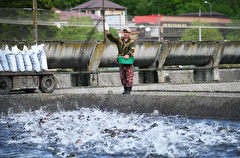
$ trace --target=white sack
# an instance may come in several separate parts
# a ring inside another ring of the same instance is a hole
[[[15,55],[15,56],[18,70],[23,72],[24,70],[25,72],[25,67],[23,57],[21,53],[22,52],[20,52]]]
[[[22,54],[23,59],[26,72],[27,71],[33,71],[33,69],[29,54],[28,48],[24,45],[23,49]]]
[[[39,45],[37,46],[38,48],[38,54],[37,52],[38,57],[41,67],[42,70],[48,70],[47,59],[45,52],[43,49],[44,44]]]
[[[0,62],[0,72],[4,71],[2,66]]]
[[[5,54],[6,54],[4,51],[0,50],[0,62],[3,69],[3,71],[9,71],[10,70],[9,67]]]
[[[15,72],[17,72],[17,66],[16,61],[15,54],[10,51],[8,46],[6,44],[5,50],[4,50],[6,54],[5,55],[7,59],[8,64],[10,71]]]
[[[41,70],[40,63],[37,56],[37,53],[33,52],[31,52],[30,55],[30,59],[32,64],[33,70],[37,71],[35,72],[40,72]]]
[[[31,53],[29,54],[32,64],[33,70],[37,71],[35,72],[40,72],[41,70],[40,62],[39,61],[37,55],[38,47],[37,49],[37,44],[32,46],[31,47],[31,48],[29,52]]]
[[[8,63],[10,71],[15,72],[17,72],[17,67],[15,55],[14,53],[6,53],[6,56]]]
[[[25,68],[23,58],[21,52],[18,48],[19,47],[15,46],[13,47],[12,48],[12,53],[16,54],[15,55],[17,67],[18,71],[23,71],[21,72],[25,71]]]

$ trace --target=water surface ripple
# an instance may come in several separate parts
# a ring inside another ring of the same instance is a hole
[[[93,158],[98,157],[102,158],[119,157],[133,158],[142,157],[197,157],[201,158],[206,157],[240,157],[240,123],[237,121],[209,120],[205,119],[194,119],[178,117],[162,116],[156,110],[151,114],[122,114],[124,113],[102,111],[98,109],[83,108],[73,111],[60,111],[53,113],[48,113],[42,110],[37,110],[33,112],[23,112],[20,114],[10,114],[7,116],[1,116],[0,121],[0,157],[50,157],[76,157],[80,158],[85,157]]]

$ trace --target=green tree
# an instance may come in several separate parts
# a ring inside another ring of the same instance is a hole
[[[141,15],[148,15],[151,9],[150,6],[149,0],[139,0],[141,1],[137,4],[136,8],[136,12],[135,10],[134,14]]]
[[[150,3],[151,12],[148,14],[157,14],[159,13],[163,15],[174,15],[175,13],[176,8],[173,3],[173,1],[165,0],[151,0]]]
[[[235,29],[237,27],[239,27],[240,28],[240,21],[238,20],[234,20],[232,24],[228,24],[228,26],[232,27],[236,27],[234,29],[233,29],[228,29],[228,33],[226,37],[226,40],[233,41],[240,41],[240,29]]]
[[[119,37],[118,31],[115,29],[111,27],[110,26],[110,30],[109,30],[113,36],[117,38],[118,37]],[[111,41],[107,38],[106,38],[109,43]]]
[[[33,21],[32,15],[32,11],[27,9],[27,10],[20,8],[14,8],[16,9],[10,8],[6,9],[1,7],[0,12],[0,19],[3,20],[7,20],[5,21],[10,23],[4,23],[0,24],[0,28],[1,32],[0,37],[1,39],[10,40],[14,39],[15,40],[25,40],[29,42],[33,42],[33,32],[32,19]],[[38,25],[38,32],[39,40],[45,40],[54,39],[55,36],[58,29],[56,26],[55,26]],[[50,20],[55,21],[59,21],[59,19],[57,15],[53,12],[43,10],[45,11],[38,11],[38,22],[43,21],[45,22]],[[17,23],[15,24],[11,24],[11,22]]]
[[[219,41],[223,40],[223,35],[222,37],[221,33],[218,28],[203,28],[205,27],[201,28],[201,41]],[[190,29],[185,29],[185,30],[182,34],[180,41],[199,41],[199,28],[188,28]],[[207,22],[203,22],[199,20],[197,20],[193,22],[192,21],[191,26],[211,26],[211,24]]]
[[[1,2],[0,0],[0,4],[1,8],[32,8],[32,0],[24,1],[14,0],[10,0],[6,1],[2,0]],[[51,9],[53,6],[52,0],[37,0],[37,4],[38,8],[47,9]]]
[[[76,26],[79,25],[93,25],[93,20],[89,17],[82,17],[78,18],[70,17],[68,21],[69,24],[72,25],[76,25],[74,26],[65,26],[61,28],[60,29],[57,33],[56,39],[64,41],[103,41],[103,33],[98,32],[98,31],[95,26]]]
[[[209,11],[208,8],[206,11],[206,8],[203,2],[204,1],[194,0],[174,0],[174,6],[176,6],[176,10],[174,14],[188,13],[192,13],[199,12],[199,10],[200,10],[204,12]]]
[[[83,41],[87,39],[86,33],[91,31],[91,28],[87,27],[74,27],[76,26],[71,27],[67,26],[68,27],[64,26],[58,31],[56,39],[58,39],[64,41]]]
[[[113,2],[117,4],[118,4],[127,8],[127,13],[128,17],[130,15],[132,16],[137,15],[139,14],[135,14],[136,8],[137,6],[140,2],[140,0],[120,0],[122,1],[116,0],[108,0]]]
[[[143,15],[150,15],[159,13],[163,15],[174,15],[184,13],[195,13],[199,11],[200,8],[202,12],[210,12],[209,4],[204,3],[204,0],[136,0],[108,0],[123,6],[127,8],[128,21],[132,19],[132,16]],[[11,0],[7,1],[0,1],[0,19],[12,20],[16,20],[21,22],[26,21],[32,21],[32,1],[26,1]],[[75,37],[74,40],[88,39],[89,38],[92,40],[103,40],[103,34],[98,32],[93,27],[89,28],[83,28],[78,31],[79,27],[75,28],[74,27],[61,29],[54,26],[48,26],[38,25],[38,30],[39,40],[43,40],[58,39],[64,38],[68,36],[68,34],[64,35],[64,29],[72,33],[71,29],[81,33],[88,34],[83,38]],[[70,10],[71,7],[75,7],[90,0],[37,0],[39,10],[40,9],[44,9],[44,11],[38,11],[38,22],[60,21],[57,14],[50,11],[53,6],[62,10]],[[0,39],[11,39],[32,41],[32,26],[30,22],[29,25],[5,24],[0,24],[0,32],[1,30]],[[211,4],[212,8],[212,12],[218,12],[229,16],[233,19],[240,19],[240,0],[206,0]],[[237,40],[239,32],[237,29],[232,29],[234,30],[228,31],[227,40]],[[219,34],[221,35],[218,29],[208,29],[202,28],[202,40],[205,40],[204,33],[206,30],[208,33]],[[195,35],[198,36],[198,29],[187,29],[184,31],[190,30],[190,32],[196,32]],[[217,38],[210,39],[210,34],[207,40],[221,40],[222,35]],[[85,19],[80,19],[83,21],[77,21],[82,24],[86,23]],[[77,22],[72,18],[69,22],[73,24]],[[118,36],[117,32],[118,31],[114,30],[110,32],[116,32],[116,36]],[[71,38],[69,36],[68,40],[77,35],[73,34]],[[23,10],[23,8],[28,8],[30,11]],[[6,10],[7,7],[10,11],[10,12]],[[198,40],[199,36],[194,39]],[[90,34],[91,32],[95,32],[91,35]],[[213,31],[217,31],[216,33]]]
[[[71,24],[77,24],[81,25],[79,24],[86,25],[93,25],[93,19],[91,17],[87,16],[82,17],[78,18],[76,18],[73,16],[72,16],[68,19],[68,23]]]
[[[75,7],[88,1],[90,0],[53,0],[52,2],[54,6],[55,7],[61,10],[70,10],[70,9]]]
[[[134,16],[146,14],[145,15],[157,14],[158,12],[163,15],[172,15],[184,13],[189,13],[198,12],[200,8],[202,12],[209,12],[209,4],[204,3],[205,0],[170,0],[172,1],[166,0],[120,0],[122,1],[116,0],[108,0],[123,6],[127,8],[127,14]],[[221,13],[229,16],[233,19],[240,19],[240,0],[206,0],[212,4],[212,11]],[[89,1],[90,0],[37,0],[38,8],[46,9],[50,10],[53,6],[62,10],[68,10],[72,7],[75,7],[79,5]],[[5,1],[1,0],[0,3],[1,8],[32,8],[32,1],[25,1],[13,0]]]
[[[22,40],[31,41],[31,39],[33,39],[30,33],[28,33],[32,31],[28,30],[32,27],[28,25],[24,25],[8,24],[0,24],[0,30],[1,34],[0,35],[0,39],[5,40],[19,40],[24,41]]]
[[[39,41],[50,40],[55,40],[56,38],[57,33],[59,30],[60,29],[56,27],[58,26],[47,26],[41,25],[39,26],[38,27],[38,39]],[[31,42],[33,38],[31,36],[30,40]],[[30,30],[32,32],[33,28],[32,30],[32,26]],[[30,34],[32,35],[32,33]]]

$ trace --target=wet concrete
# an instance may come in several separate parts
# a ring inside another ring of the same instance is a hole
[[[10,112],[18,113],[23,111],[36,110],[41,108],[49,112],[65,110],[74,110],[82,107],[99,108],[103,110],[124,112],[125,113],[151,113],[157,110],[161,115],[179,115],[189,117],[223,119],[240,120],[240,82],[233,82],[229,83],[215,83],[193,84],[181,84],[177,85],[165,84],[149,84],[135,85],[131,94],[129,95],[122,95],[123,88],[121,86],[111,87],[84,87],[59,89],[50,94],[35,92],[37,93],[28,94],[21,92],[14,92],[10,94],[0,96],[0,111],[2,114],[6,114]]]

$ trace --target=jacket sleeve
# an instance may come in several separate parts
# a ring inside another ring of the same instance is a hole
[[[117,44],[118,40],[118,38],[115,38],[112,34],[108,34],[107,36],[110,41],[113,42]]]

